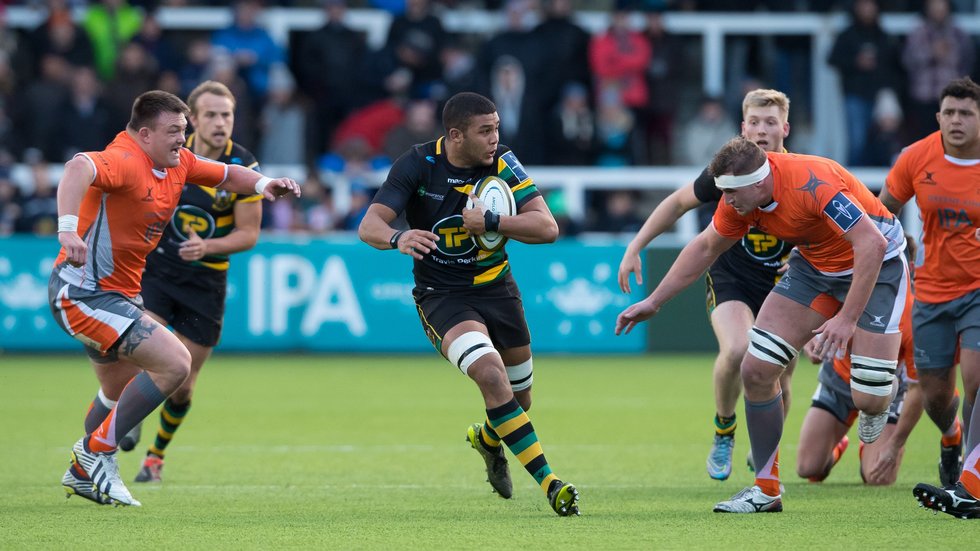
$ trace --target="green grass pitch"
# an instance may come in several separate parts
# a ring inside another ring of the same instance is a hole
[[[749,443],[743,422],[736,437],[736,468],[730,480],[720,483],[707,478],[704,465],[711,438],[711,356],[576,357],[544,356],[535,359],[535,402],[530,414],[555,473],[579,486],[582,517],[559,518],[550,510],[541,491],[511,456],[516,496],[507,502],[490,493],[481,461],[464,440],[466,425],[483,418],[477,387],[435,355],[398,357],[294,356],[232,356],[217,354],[202,373],[191,413],[170,447],[162,485],[128,484],[143,508],[101,507],[76,497],[66,501],[60,483],[71,444],[81,435],[83,414],[97,387],[83,354],[62,356],[0,356],[0,417],[3,421],[0,461],[0,548],[172,547],[194,549],[232,548],[431,549],[873,549],[946,548],[970,540],[976,525],[919,509],[910,492],[915,482],[937,480],[938,432],[925,415],[911,438],[897,485],[887,488],[863,488],[857,469],[857,437],[827,482],[813,485],[794,476],[799,427],[815,385],[816,367],[801,364],[794,381],[794,399],[781,451],[785,513],[725,516],[710,512],[714,504],[753,482],[744,462]],[[139,449],[119,458],[125,481],[131,481],[158,421],[150,416]]]

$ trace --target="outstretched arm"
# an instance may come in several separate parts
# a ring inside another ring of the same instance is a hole
[[[633,274],[638,284],[642,284],[642,261],[640,255],[641,251],[654,239],[676,223],[683,214],[701,205],[694,192],[694,183],[691,182],[673,192],[659,204],[649,216],[637,234],[631,241],[626,250],[619,266],[618,279],[621,290],[625,293],[630,293],[629,274]]]
[[[718,235],[712,224],[683,249],[667,273],[653,292],[645,299],[629,307],[618,315],[615,332],[618,335],[624,332],[628,334],[637,324],[654,316],[664,304],[691,284],[726,250],[739,241]]]
[[[228,165],[227,179],[218,186],[233,192],[245,195],[259,193],[267,200],[274,201],[279,197],[292,193],[297,197],[301,196],[300,185],[290,178],[270,178],[262,175],[255,171],[239,165]]]

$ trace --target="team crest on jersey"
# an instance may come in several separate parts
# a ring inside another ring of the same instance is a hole
[[[454,215],[443,219],[438,222],[433,226],[431,231],[439,236],[437,243],[438,249],[444,254],[448,256],[460,256],[471,252],[476,246],[475,241],[469,233],[463,226],[463,219],[461,215]]]
[[[232,193],[222,189],[216,189],[213,201],[213,208],[218,211],[223,211],[229,209],[232,204]]]
[[[213,236],[216,226],[215,221],[211,215],[206,211],[199,207],[191,205],[181,205],[175,211],[171,219],[171,226],[177,236],[182,240],[187,240],[192,230],[203,239],[207,239]]]

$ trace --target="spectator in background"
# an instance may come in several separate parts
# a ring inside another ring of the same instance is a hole
[[[273,67],[269,84],[269,96],[260,116],[259,125],[261,131],[260,156],[266,164],[306,164],[306,128],[307,112],[297,99],[295,91],[295,80],[285,65],[278,65]]]
[[[130,121],[131,107],[136,97],[148,90],[153,89],[157,78],[157,63],[138,42],[131,42],[124,47],[118,58],[115,76],[109,83],[104,92],[104,96],[110,112],[110,128],[120,128]],[[99,146],[82,150],[85,151],[99,150]],[[111,140],[102,140],[102,145]]]
[[[228,28],[215,32],[212,38],[213,46],[224,49],[231,55],[248,86],[247,90],[254,106],[260,106],[264,101],[267,93],[271,67],[275,64],[284,62],[283,52],[266,30],[257,24],[262,8],[261,2],[257,0],[238,0],[234,5],[234,23]],[[235,89],[231,89],[240,103],[242,98]],[[255,143],[253,140],[244,143]]]
[[[178,47],[164,32],[155,14],[148,14],[144,18],[138,34],[133,37],[133,41],[143,47],[149,56],[155,60],[158,69],[163,72],[176,72],[180,64]]]
[[[848,165],[863,166],[870,163],[865,148],[872,121],[872,112],[876,97],[882,89],[897,86],[897,68],[898,47],[894,38],[886,33],[879,24],[879,9],[877,0],[856,0],[852,10],[853,21],[837,38],[827,61],[838,70],[844,93],[845,118],[847,126]]]
[[[678,160],[679,164],[700,166],[709,163],[717,151],[738,132],[738,128],[729,118],[720,99],[708,96],[703,98],[696,116],[683,127]]]
[[[651,55],[645,71],[646,83],[648,87],[648,101],[641,115],[641,122],[644,133],[644,158],[639,160],[646,164],[669,165],[673,158],[672,152],[675,117],[679,104],[680,92],[679,79],[683,70],[682,45],[676,37],[667,33],[664,27],[661,9],[649,9],[646,15],[646,26],[643,33],[650,47]]]
[[[574,10],[571,0],[541,0],[543,8],[543,21],[531,31],[536,42],[535,48],[545,55],[539,70],[534,79],[539,113],[545,114],[560,101],[561,92],[567,82],[577,82],[588,87],[593,83],[589,67],[589,33],[571,20]],[[531,164],[526,153],[522,153],[522,161]]]
[[[529,106],[524,102],[527,80],[524,68],[519,60],[510,56],[502,56],[496,61],[492,70],[490,86],[490,99],[496,104],[498,112],[501,116],[499,128],[500,141],[509,144],[514,144],[519,150],[523,150],[518,144],[522,138],[522,129],[528,125],[522,126],[522,117]]]
[[[590,107],[588,90],[582,84],[571,82],[565,85],[560,104],[553,110],[548,126],[548,137],[547,164],[554,165],[588,166],[594,164],[597,151],[596,122],[594,114]]]
[[[643,224],[644,220],[637,212],[636,206],[638,197],[632,190],[617,190],[605,193],[605,208],[600,210],[597,214],[596,221],[590,231],[616,233],[636,233]]]
[[[893,90],[887,88],[880,90],[874,104],[872,115],[872,124],[869,129],[865,153],[865,159],[868,166],[890,167],[902,150],[905,144],[902,132],[903,112],[897,96]]]
[[[48,19],[31,32],[29,40],[35,61],[34,71],[31,77],[39,75],[43,78],[43,66],[45,55],[56,55],[62,57],[66,63],[75,66],[91,66],[95,60],[92,45],[86,33],[76,26],[72,19],[71,12],[65,0],[50,0],[49,5]]]
[[[316,201],[305,210],[304,220],[307,230],[314,234],[326,234],[334,231],[340,221],[334,205],[332,188],[325,185],[311,172],[304,184],[303,189],[303,198],[311,197]]]
[[[10,236],[16,231],[17,223],[21,213],[20,196],[20,190],[16,184],[10,179],[10,167],[5,165],[0,165],[0,237]]]
[[[600,102],[597,115],[597,127],[598,149],[596,161],[597,166],[614,167],[630,166],[633,162],[633,141],[635,129],[635,119],[631,111],[621,103],[621,99],[616,95],[607,95],[599,98]]]
[[[909,34],[902,57],[902,61],[909,76],[909,92],[910,100],[907,115],[909,135],[906,142],[915,141],[934,131],[941,90],[953,79],[971,74],[973,68],[975,54],[973,41],[964,31],[955,25],[950,13],[949,0],[926,0],[923,7],[924,22]]]
[[[627,0],[617,0],[611,17],[609,29],[605,33],[592,37],[589,48],[589,66],[595,78],[595,93],[597,97],[608,98],[617,95],[620,104],[629,109],[634,115],[647,106],[649,94],[645,73],[651,58],[650,44],[642,34],[630,28],[630,13]]]
[[[60,126],[57,136],[60,143],[60,156],[51,160],[67,161],[77,153],[85,151],[95,151],[111,140],[114,134],[110,111],[101,96],[102,88],[94,69],[90,67],[80,67],[74,69],[71,79],[70,95],[61,107],[59,116]]]
[[[103,0],[102,2],[92,3],[87,7],[83,21],[83,27],[92,44],[96,69],[100,77],[105,81],[112,80],[115,74],[117,58],[122,49],[140,30],[143,19],[142,11],[129,5],[126,0]]]
[[[390,163],[414,145],[428,142],[436,139],[442,135],[436,112],[436,103],[430,100],[421,99],[411,101],[407,104],[403,122],[392,128],[385,137],[383,147],[381,152]]]
[[[412,71],[414,84],[425,88],[417,90],[417,95],[429,97],[428,87],[440,80],[442,73],[440,54],[447,42],[448,36],[442,25],[441,20],[433,14],[430,0],[406,0],[404,13],[395,16],[390,25],[386,41],[386,47],[399,47],[409,44],[420,53],[419,57],[410,61],[403,57]]]
[[[505,56],[510,56],[516,59],[532,74],[538,74],[543,69],[542,59],[547,51],[537,47],[536,35],[530,31],[534,24],[533,0],[508,0],[505,5],[503,27],[495,34],[480,44],[477,55],[477,80],[479,92],[489,96],[493,69],[499,59]]]
[[[208,80],[206,76],[212,55],[212,46],[210,41],[198,38],[190,41],[187,47],[186,60],[177,67],[177,76],[179,80],[181,93],[176,95],[185,97],[201,82]],[[237,94],[235,98],[241,98]]]
[[[327,150],[337,125],[360,104],[360,82],[353,76],[359,74],[367,48],[364,34],[350,28],[344,21],[347,10],[347,0],[323,0],[326,22],[322,27],[306,36],[299,45],[298,54],[293,59],[293,65],[302,88],[313,100],[313,119],[308,128],[308,157],[312,158]]]
[[[38,154],[28,156],[27,161],[30,165],[32,178],[32,191],[21,200],[21,208],[20,217],[16,225],[16,231],[38,235],[55,235],[57,231],[58,210],[55,183],[49,172],[48,165]],[[83,69],[93,74],[90,78],[95,79],[94,70],[87,68]]]
[[[17,108],[13,116],[15,128],[21,129],[23,142],[26,146],[40,149],[46,160],[60,159],[62,152],[56,135],[59,129],[58,110],[53,107],[62,105],[67,101],[72,67],[65,58],[57,54],[49,53],[42,56],[40,78],[30,83],[18,93]]]
[[[442,64],[443,70],[441,82],[433,89],[430,99],[436,100],[440,105],[453,95],[460,92],[479,89],[479,79],[476,66],[476,58],[470,49],[461,44],[459,40],[450,40],[442,50]]]

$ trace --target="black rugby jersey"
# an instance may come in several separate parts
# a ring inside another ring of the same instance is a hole
[[[387,206],[399,214],[404,213],[410,228],[430,231],[439,236],[436,249],[421,260],[414,260],[413,272],[418,288],[453,289],[477,287],[501,280],[509,274],[510,268],[504,247],[494,252],[481,250],[474,239],[463,227],[461,214],[469,195],[477,183],[486,176],[495,175],[507,182],[513,192],[518,209],[540,194],[514,153],[505,145],[498,145],[493,163],[487,167],[459,168],[451,165],[446,158],[443,143],[444,138],[415,146],[396,160],[373,202]]]
[[[774,285],[779,277],[778,271],[783,259],[792,250],[792,245],[752,227],[740,242],[723,253],[712,265],[712,269],[723,269],[737,275],[750,275],[766,282],[770,285]],[[718,203],[723,198],[723,192],[715,186],[714,178],[709,174],[706,167],[694,182],[694,192],[697,199],[705,204],[698,208],[699,220],[702,230],[709,225]]]
[[[188,262],[181,259],[179,255],[180,244],[186,240],[191,228],[203,239],[224,237],[234,229],[234,207],[236,202],[260,202],[263,196],[256,194],[242,195],[219,188],[209,188],[188,183],[183,188],[178,205],[171,218],[156,249],[147,258],[148,266],[152,263],[160,262],[169,267],[188,268],[209,271],[227,271],[229,264],[229,256],[225,254],[208,255],[196,261]],[[259,164],[252,153],[243,147],[229,140],[218,161],[228,164],[240,165],[259,172]],[[189,150],[192,146],[195,134],[190,134],[185,145]]]

